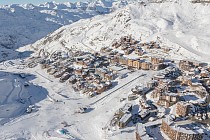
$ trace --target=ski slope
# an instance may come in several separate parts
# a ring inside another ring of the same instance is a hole
[[[82,20],[67,26],[62,27],[53,33],[46,37],[36,42],[32,46],[37,49],[45,49],[51,52],[58,50],[65,50],[65,48],[72,48],[94,50],[100,50],[101,47],[106,46],[110,46],[114,40],[119,38],[124,35],[132,34],[137,39],[141,37],[142,41],[157,40],[157,36],[161,38],[162,46],[171,47],[177,50],[180,48],[182,49],[174,54],[171,51],[171,55],[176,55],[174,56],[180,58],[180,53],[184,52],[182,58],[188,58],[192,57],[201,60],[205,61],[209,61],[208,51],[210,43],[208,39],[210,35],[209,28],[210,15],[209,4],[193,4],[188,1],[184,0],[175,0],[177,1],[158,3],[150,3],[146,2],[144,6],[141,2],[133,2],[122,8],[120,8],[114,12],[104,16],[103,15],[91,18],[92,19]]]

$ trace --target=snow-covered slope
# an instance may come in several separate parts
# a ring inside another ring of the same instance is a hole
[[[179,57],[184,55],[184,57],[204,58],[208,59],[208,53],[210,49],[210,42],[208,39],[210,35],[209,25],[210,21],[210,13],[209,4],[194,4],[186,0],[177,0],[175,1],[168,1],[161,3],[137,2],[133,2],[122,8],[117,10],[109,15],[103,16],[98,16],[91,19],[82,20],[71,25],[65,26],[59,29],[47,37],[33,44],[33,47],[39,49],[43,48],[52,52],[52,51],[64,48],[70,48],[75,47],[81,49],[85,48],[90,50],[93,49],[99,50],[102,46],[106,46],[110,45],[113,40],[118,38],[124,35],[132,34],[134,37],[138,38],[142,37],[143,41],[144,40],[156,39],[158,35],[163,43],[162,45],[166,45],[170,47],[174,47],[176,50],[171,52],[171,55],[175,55]],[[122,1],[120,5],[123,5]]]
[[[0,87],[1,91],[0,102],[0,140],[21,140],[38,139],[36,140],[55,139],[59,140],[66,139],[70,139],[58,133],[58,130],[65,127],[68,131],[75,139],[86,140],[102,140],[106,139],[110,140],[135,139],[135,127],[129,127],[111,132],[105,130],[115,112],[124,105],[127,101],[121,101],[121,99],[127,98],[131,88],[141,84],[146,84],[153,76],[162,71],[138,71],[130,73],[124,79],[116,80],[117,84],[116,86],[104,93],[92,98],[88,98],[82,95],[76,94],[68,83],[59,83],[59,80],[50,75],[38,66],[32,69],[24,66],[27,61],[23,58],[29,56],[33,51],[38,52],[43,49],[49,52],[53,52],[59,50],[80,49],[86,51],[99,50],[104,46],[110,46],[114,39],[118,39],[122,36],[130,34],[138,40],[141,36],[142,41],[155,40],[159,37],[162,46],[173,48],[168,54],[167,58],[174,59],[188,58],[192,59],[210,61],[208,53],[210,49],[210,43],[209,39],[210,33],[210,4],[193,4],[186,0],[181,0],[167,1],[163,3],[138,2],[134,0],[114,2],[107,2],[102,0],[90,3],[70,3],[58,4],[53,2],[44,4],[38,6],[30,5],[19,5],[3,6],[0,11],[0,36],[0,58],[8,59],[6,51],[15,58],[16,54],[10,50],[14,50],[21,55],[21,59],[10,60],[0,63],[0,70],[5,72],[0,72]],[[82,114],[75,113],[75,109],[86,105],[91,105],[92,111]],[[26,109],[31,103],[36,105],[31,113],[26,113]],[[25,78],[16,73],[21,73],[29,74]],[[135,81],[131,80],[140,75],[144,75]],[[155,49],[155,54],[163,49]],[[71,25],[62,26],[69,23]],[[139,104],[138,99],[135,103]],[[109,13],[105,15],[100,13]],[[35,43],[29,44],[35,41]]]
[[[102,0],[98,0],[94,2],[85,2],[69,3],[71,2],[62,3],[48,2],[44,4],[41,4],[37,6],[30,4],[18,5],[12,4],[14,5],[8,5],[0,6],[0,48],[5,50],[5,49],[15,49],[22,46],[32,43],[44,37],[51,32],[52,32],[64,25],[70,24],[81,19],[89,18],[97,15],[109,13],[112,11],[113,2],[111,1]],[[116,7],[116,4],[113,5]]]

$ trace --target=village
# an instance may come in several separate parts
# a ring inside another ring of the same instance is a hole
[[[113,114],[113,117],[104,129],[109,132],[117,131],[116,129],[123,129],[127,127],[136,127],[136,140],[161,139],[166,139],[179,140],[183,139],[190,140],[201,140],[204,138],[210,138],[210,134],[208,129],[210,120],[209,117],[209,106],[210,98],[209,94],[210,90],[210,67],[205,63],[192,60],[170,60],[161,56],[165,53],[169,52],[170,48],[161,47],[158,41],[152,41],[148,43],[142,43],[141,40],[134,40],[131,35],[128,35],[116,40],[108,47],[102,47],[100,52],[87,52],[79,51],[68,53],[61,51],[57,51],[51,54],[48,53],[43,50],[39,52],[37,57],[30,58],[28,61],[28,67],[32,68],[38,65],[49,75],[59,79],[60,84],[65,82],[74,89],[74,91],[89,97],[93,97],[110,89],[117,85],[119,80],[129,76],[129,73],[140,70],[157,72],[151,80],[144,85],[140,83],[132,88],[126,99],[120,99],[120,103],[126,100],[124,106],[118,110]],[[152,129],[156,129],[157,133],[152,133]],[[154,54],[158,51],[161,53]]]
[[[132,39],[131,36],[124,36],[119,41],[112,44],[112,48],[105,47],[101,48],[100,52],[92,52],[94,53],[80,51],[72,52],[68,54],[66,52],[58,51],[51,54],[47,53],[42,50],[39,51],[38,57],[34,57],[29,59],[27,64],[29,68],[33,68],[39,64],[42,69],[45,69],[48,74],[54,76],[54,78],[59,78],[61,83],[68,81],[68,83],[72,86],[74,90],[91,97],[101,93],[107,90],[113,86],[113,81],[117,78],[121,79],[127,76],[127,74],[139,69],[144,70],[155,70],[155,71],[163,69],[169,65],[169,63],[164,61],[164,59],[159,57],[151,57],[142,58],[145,53],[146,53],[143,48],[148,49],[160,49],[159,45],[155,42],[145,43],[139,44],[137,40]],[[126,57],[123,55],[131,56],[135,55],[135,58]],[[120,47],[119,51],[115,50]],[[120,73],[126,69],[127,71]]]

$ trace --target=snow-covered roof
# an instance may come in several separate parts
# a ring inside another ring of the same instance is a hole
[[[146,129],[144,125],[145,124],[139,123],[136,125],[136,131],[139,136],[140,136],[141,140],[153,140],[153,139],[151,136],[150,138],[146,131]]]
[[[191,122],[187,120],[181,121],[179,123],[172,120],[169,115],[167,116],[165,116],[167,117],[162,120],[167,123],[171,128],[179,132],[185,133],[188,134],[203,134],[204,132],[204,127],[201,125],[197,123]],[[188,121],[190,123],[184,123]]]
[[[132,116],[132,114],[130,113],[125,113],[120,120],[120,122],[126,123]]]

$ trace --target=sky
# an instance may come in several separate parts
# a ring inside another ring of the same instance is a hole
[[[36,5],[47,2],[51,1],[60,2],[69,2],[84,1],[89,1],[87,0],[0,0],[0,5],[15,4],[22,4],[31,3]]]

